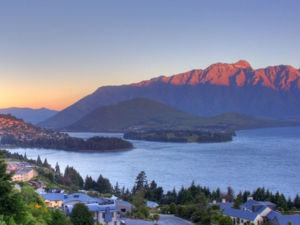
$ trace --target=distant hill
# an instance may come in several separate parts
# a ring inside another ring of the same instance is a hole
[[[200,117],[180,111],[170,106],[153,100],[142,98],[138,98],[132,100],[121,102],[117,104],[109,106],[101,106],[89,113],[81,119],[73,124],[64,129],[68,131],[105,132],[121,132],[143,130],[175,129],[179,130],[192,129],[226,130],[235,130],[257,128],[263,127],[282,126],[300,124],[300,122],[280,121],[256,118],[238,113],[229,113],[210,118]]]
[[[16,147],[31,148],[38,148],[53,149],[70,151],[93,152],[98,152],[115,151],[132,149],[134,147],[131,143],[120,138],[100,137],[93,137],[86,140],[80,138],[70,137],[68,134],[64,133],[55,132],[47,129],[41,128],[30,123],[27,123],[20,119],[8,114],[0,114],[0,148],[12,148]]]
[[[5,114],[10,114],[18,118],[20,118],[24,120],[25,122],[29,122],[33,124],[36,124],[49,118],[55,115],[58,111],[45,108],[36,109],[28,108],[21,108],[14,107],[10,108],[0,109],[0,113]]]
[[[300,71],[290,66],[286,65],[271,66],[254,70],[248,62],[242,60],[233,64],[221,63],[217,63],[210,66],[205,69],[195,69],[185,73],[178,74],[168,77],[162,76],[130,85],[112,86],[107,86],[101,87],[93,93],[85,97],[52,117],[41,123],[42,126],[53,128],[60,128],[68,126],[74,123],[95,109],[100,106],[116,104],[120,102],[140,97],[152,99],[169,105],[181,111],[200,116],[214,116],[229,112],[237,112],[257,117],[280,119],[300,119]]]

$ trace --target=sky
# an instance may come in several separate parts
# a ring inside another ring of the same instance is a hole
[[[287,64],[300,69],[300,0],[294,0],[153,0],[112,0],[108,1],[94,0],[81,1],[75,0],[0,0],[0,108],[13,107],[28,107],[37,108],[44,107],[61,110],[104,85],[116,85],[132,83],[162,75],[170,75],[195,69],[203,69],[216,62],[232,63],[244,58],[255,68],[262,68],[270,65]]]

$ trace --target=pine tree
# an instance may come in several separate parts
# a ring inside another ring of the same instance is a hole
[[[300,209],[300,196],[297,194],[294,200],[294,206],[298,209]]]
[[[232,188],[230,186],[229,188],[228,186],[227,191],[226,197],[225,197],[228,202],[232,202],[234,199],[234,193]]]
[[[46,157],[43,164],[43,167],[48,168],[50,168],[50,164],[48,162]]]
[[[43,164],[41,159],[39,155],[38,156],[37,161],[37,165],[39,166],[43,166],[41,165]]]
[[[61,175],[60,168],[58,164],[58,162],[56,162],[55,171],[56,175]]]
[[[137,176],[136,178],[135,185],[133,189],[134,193],[138,192],[143,189],[145,189],[145,188],[147,185],[147,177],[145,172],[143,171],[141,171]]]
[[[120,190],[118,182],[116,182],[116,185],[114,187],[114,194],[119,197],[121,194],[121,190]]]
[[[25,151],[24,157],[24,161],[27,161],[28,159],[26,152]]]
[[[84,186],[85,190],[89,190],[91,189],[93,190],[97,187],[97,183],[93,180],[91,176],[86,176],[85,180],[85,184]]]
[[[111,185],[109,180],[106,178],[105,178],[101,175],[100,175],[97,180],[97,191],[99,191],[101,193],[111,193],[112,191],[112,185]]]

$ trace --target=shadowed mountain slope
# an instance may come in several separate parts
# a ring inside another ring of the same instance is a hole
[[[229,112],[237,112],[246,114],[257,117],[262,117],[280,119],[300,119],[300,71],[290,66],[280,65],[254,70],[248,62],[242,60],[234,64],[218,63],[210,66],[203,70],[194,70],[168,77],[162,76],[138,83],[128,85],[114,86],[107,86],[101,87],[93,93],[85,97],[54,116],[43,122],[40,125],[52,128],[60,128],[65,127],[77,121],[90,112],[99,106],[116,104],[122,101],[128,100],[140,97],[152,99],[167,104],[180,110],[192,114],[200,116],[213,116]]]
[[[207,118],[205,117],[200,117],[180,111],[170,106],[149,99],[140,98],[122,102],[117,104],[108,106],[101,106],[89,113],[81,119],[65,129],[69,131],[104,132],[120,132],[133,131],[154,130],[158,130],[162,129],[167,130],[193,130],[197,129],[206,130],[219,130],[217,131],[231,130],[248,129],[264,127],[283,126],[291,125],[297,122],[283,121],[279,121],[257,118],[239,113],[228,113],[214,117]],[[300,125],[299,120],[296,124]]]

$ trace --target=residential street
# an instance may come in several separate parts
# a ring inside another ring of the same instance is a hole
[[[172,215],[160,215],[160,219],[158,224],[161,225],[192,225],[194,224],[186,220],[176,217]],[[138,220],[126,219],[126,225],[152,225],[155,224],[151,221]]]

